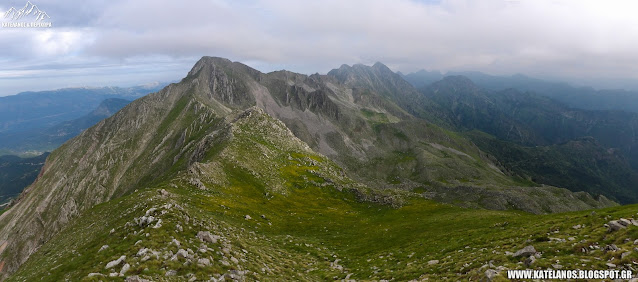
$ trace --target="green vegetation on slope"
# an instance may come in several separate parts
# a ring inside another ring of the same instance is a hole
[[[617,150],[607,149],[601,146],[593,138],[582,138],[561,144],[548,146],[526,147],[509,142],[500,140],[481,132],[471,131],[466,133],[480,148],[496,157],[501,163],[505,169],[511,170],[511,173],[535,182],[567,188],[573,191],[584,191],[594,195],[603,195],[621,203],[630,203],[638,201],[638,197],[633,190],[638,182],[638,174],[631,170],[626,160]]]
[[[9,280],[30,280],[44,278],[51,280],[86,280],[89,273],[120,272],[121,265],[110,271],[104,268],[107,263],[125,254],[131,268],[126,274],[158,279],[175,270],[174,280],[191,278],[206,279],[223,275],[239,275],[251,280],[290,279],[300,280],[355,279],[392,279],[405,280],[418,278],[462,280],[483,278],[486,269],[525,269],[521,259],[508,256],[504,252],[514,252],[527,245],[532,245],[542,254],[531,268],[544,269],[558,263],[567,269],[608,269],[607,262],[620,266],[638,260],[635,251],[621,259],[621,254],[631,250],[638,235],[638,227],[633,226],[610,234],[602,225],[611,219],[635,216],[638,206],[623,206],[592,212],[588,211],[538,216],[519,212],[464,209],[415,198],[409,200],[403,207],[395,209],[388,206],[357,201],[354,194],[312,185],[293,188],[286,194],[267,194],[267,189],[250,181],[243,181],[248,174],[236,170],[231,177],[232,185],[220,190],[203,190],[187,185],[165,185],[140,191],[109,203],[98,205],[45,245]],[[160,228],[140,227],[132,222],[153,207],[159,208],[155,215],[163,220]],[[198,252],[203,243],[195,236],[200,231],[209,231],[222,237],[219,243],[206,243],[207,253]],[[193,259],[179,258],[174,262],[169,258],[180,249],[194,249]],[[135,256],[144,247],[159,252],[159,258],[142,261],[143,256]],[[197,265],[197,258],[210,258],[212,266]],[[605,252],[601,248],[613,243],[621,250]],[[159,188],[167,189],[169,196],[160,196]],[[104,244],[109,246],[106,250],[98,251]],[[174,245],[172,238],[180,242],[180,246]]]
[[[509,171],[523,179],[537,183],[564,187],[573,191],[584,191],[594,195],[602,195],[624,204],[638,202],[638,172],[636,168],[635,131],[638,115],[632,113],[609,111],[591,111],[569,108],[557,101],[530,93],[522,93],[514,89],[494,92],[479,88],[467,78],[462,76],[449,76],[420,90],[422,94],[441,106],[440,113],[454,121],[453,129],[464,132],[483,151],[493,156],[496,162],[500,162],[502,170]]]
[[[0,156],[0,204],[1,204],[12,198],[17,197],[23,189],[32,183],[38,175],[49,153],[46,153],[39,156],[30,158],[20,158],[16,156],[6,155],[8,156]]]

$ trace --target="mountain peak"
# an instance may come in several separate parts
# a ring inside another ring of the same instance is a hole
[[[444,92],[461,93],[469,94],[470,93],[476,93],[481,91],[481,88],[474,84],[473,81],[466,77],[461,75],[456,75],[452,76],[447,76],[442,79],[431,84],[429,87],[437,92],[444,89]]]
[[[192,76],[196,75],[196,74],[207,66],[226,66],[232,64],[233,62],[229,60],[224,58],[216,57],[204,56],[199,60],[197,61],[188,74],[188,76]]]
[[[450,75],[452,76],[447,76],[442,79],[438,81],[433,83],[432,86],[436,87],[445,86],[454,86],[454,88],[471,89],[478,88],[474,82],[465,76],[459,75]]]
[[[384,64],[380,62],[377,62],[371,67],[378,70],[387,71],[391,71],[389,67],[388,67]]]
[[[473,81],[467,77],[465,76],[459,75],[456,75],[452,76],[446,76],[441,80],[449,83],[453,83],[470,85],[474,85]]]

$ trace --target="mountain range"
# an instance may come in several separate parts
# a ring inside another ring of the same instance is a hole
[[[78,118],[87,114],[97,107],[104,99],[115,98],[129,100],[133,100],[149,93],[161,89],[164,84],[149,86],[139,86],[126,88],[114,87],[86,88],[68,88],[49,91],[31,92],[24,92],[14,95],[0,97],[0,133],[10,133],[47,128],[63,122]]]
[[[633,171],[630,160],[632,144],[610,148],[617,140],[580,137],[617,124],[614,134],[626,130],[612,119],[616,112],[593,115],[585,110],[576,111],[550,99],[527,93],[484,90],[465,77],[450,77],[417,89],[383,64],[343,66],[324,75],[306,75],[283,71],[262,73],[246,65],[221,58],[203,57],[181,81],[134,101],[51,152],[37,178],[0,217],[0,276],[11,281],[47,278],[51,280],[112,279],[223,280],[432,279],[492,279],[505,269],[536,268],[616,267],[635,261],[636,254],[620,254],[631,245],[636,229],[632,221],[611,233],[603,225],[613,218],[629,218],[637,212],[634,205],[618,207],[615,201],[632,202],[633,187],[617,179],[624,176],[616,166]],[[601,180],[615,179],[618,190],[607,190],[605,181],[599,187],[569,190],[545,184],[565,176],[575,180],[592,158]],[[534,166],[516,167],[515,160],[527,163],[544,156],[567,172],[553,176]],[[522,256],[520,249],[532,243],[537,249]],[[616,250],[603,253],[599,244],[614,244]],[[520,159],[500,148],[520,151]],[[607,208],[593,213],[582,210]],[[547,152],[562,152],[557,157]]]
[[[423,70],[412,73],[406,74],[399,73],[403,78],[417,88],[421,88],[449,76],[463,76],[469,79],[478,86],[485,89],[493,91],[501,91],[512,88],[524,92],[531,92],[541,96],[547,97],[559,102],[566,106],[573,108],[592,110],[617,110],[631,112],[638,112],[638,91],[633,90],[615,89],[603,89],[597,90],[591,87],[576,87],[564,82],[551,81],[533,78],[520,74],[509,76],[496,76],[474,71],[456,72],[448,72],[444,74],[437,71],[428,71]]]
[[[460,76],[450,76],[419,89],[422,94],[439,105],[438,112],[442,119],[448,121],[448,127],[456,131],[465,132],[477,130],[490,134],[494,139],[483,134],[469,133],[470,139],[484,151],[496,157],[507,169],[515,172],[523,178],[531,178],[535,182],[569,188],[574,191],[585,191],[595,194],[602,194],[622,203],[636,203],[638,157],[636,129],[638,114],[616,110],[588,110],[573,108],[551,98],[530,92],[522,92],[512,88],[499,91],[494,91],[479,87],[466,77]]]
[[[40,154],[47,151],[51,151],[55,149],[71,138],[76,136],[86,129],[92,126],[101,120],[110,116],[132,101],[116,98],[110,98],[103,101],[92,111],[83,116],[70,120],[61,122],[47,128],[37,128],[19,131],[0,132],[0,152],[8,152],[19,155]]]

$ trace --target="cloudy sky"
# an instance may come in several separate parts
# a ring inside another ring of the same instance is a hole
[[[185,1],[125,0],[70,1],[66,0],[30,0],[50,16],[51,28],[0,28],[0,97],[23,91],[82,86],[127,86],[180,80],[201,56],[207,55],[224,57],[247,64],[264,72],[282,69],[305,73],[324,73],[343,64],[383,62],[395,71],[409,72],[421,69],[448,71],[472,70],[501,75],[520,73],[539,78],[551,78],[600,87],[634,87],[638,78],[638,1],[536,0],[333,0],[311,1],[283,0],[201,0]],[[12,7],[20,9],[27,1],[0,0],[0,17]]]

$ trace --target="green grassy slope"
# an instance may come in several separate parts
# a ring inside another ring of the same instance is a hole
[[[527,245],[533,245],[542,255],[532,268],[544,268],[559,264],[568,269],[607,269],[606,263],[610,262],[620,266],[638,260],[636,251],[621,259],[621,254],[634,248],[633,242],[638,236],[638,227],[633,226],[610,234],[603,225],[610,219],[635,216],[638,206],[633,205],[599,210],[537,216],[519,212],[464,209],[413,198],[398,210],[384,205],[356,201],[355,194],[312,185],[290,189],[288,194],[265,196],[267,189],[241,179],[245,176],[238,172],[228,188],[205,192],[191,185],[160,185],[96,207],[42,247],[10,280],[73,280],[88,279],[88,273],[110,274],[105,265],[123,255],[132,268],[124,276],[139,275],[146,278],[179,280],[194,277],[201,279],[223,275],[241,275],[250,280],[328,280],[345,278],[364,279],[475,279],[482,278],[487,269],[503,266],[508,269],[527,268],[519,263],[523,259],[506,256],[505,251],[514,252]],[[143,216],[150,207],[157,207],[156,216],[162,219],[162,226],[157,229],[132,225],[135,217]],[[203,242],[196,238],[197,232],[206,230],[221,236],[220,243],[207,243],[207,253],[198,252]],[[622,251],[604,253],[601,249],[587,253],[580,252],[581,247],[598,246],[602,248],[608,244],[616,244]],[[194,258],[171,261],[168,252],[176,253],[181,248],[194,250]],[[159,257],[142,262],[143,256],[135,255],[143,247],[160,252]],[[200,266],[195,262],[200,258],[212,258],[212,266]],[[164,198],[158,192],[159,187],[166,189],[170,195]],[[171,270],[176,270],[176,277],[164,276]],[[171,243],[173,238],[180,242],[180,247]],[[105,251],[98,251],[104,244],[109,246]],[[561,243],[550,238],[565,239]],[[440,260],[435,264],[427,264],[432,260]],[[175,229],[178,223],[184,231]],[[575,225],[585,226],[574,230]],[[114,270],[120,272],[121,265]]]
[[[638,174],[632,170],[626,159],[619,150],[609,149],[602,146],[593,138],[581,138],[560,144],[548,146],[540,146],[528,147],[497,139],[487,134],[476,131],[468,131],[465,135],[472,139],[477,146],[496,157],[501,163],[514,174],[531,180],[535,182],[567,188],[573,191],[584,191],[594,195],[603,195],[620,203],[632,203],[637,201],[638,197],[633,190],[637,187],[638,179]]]

